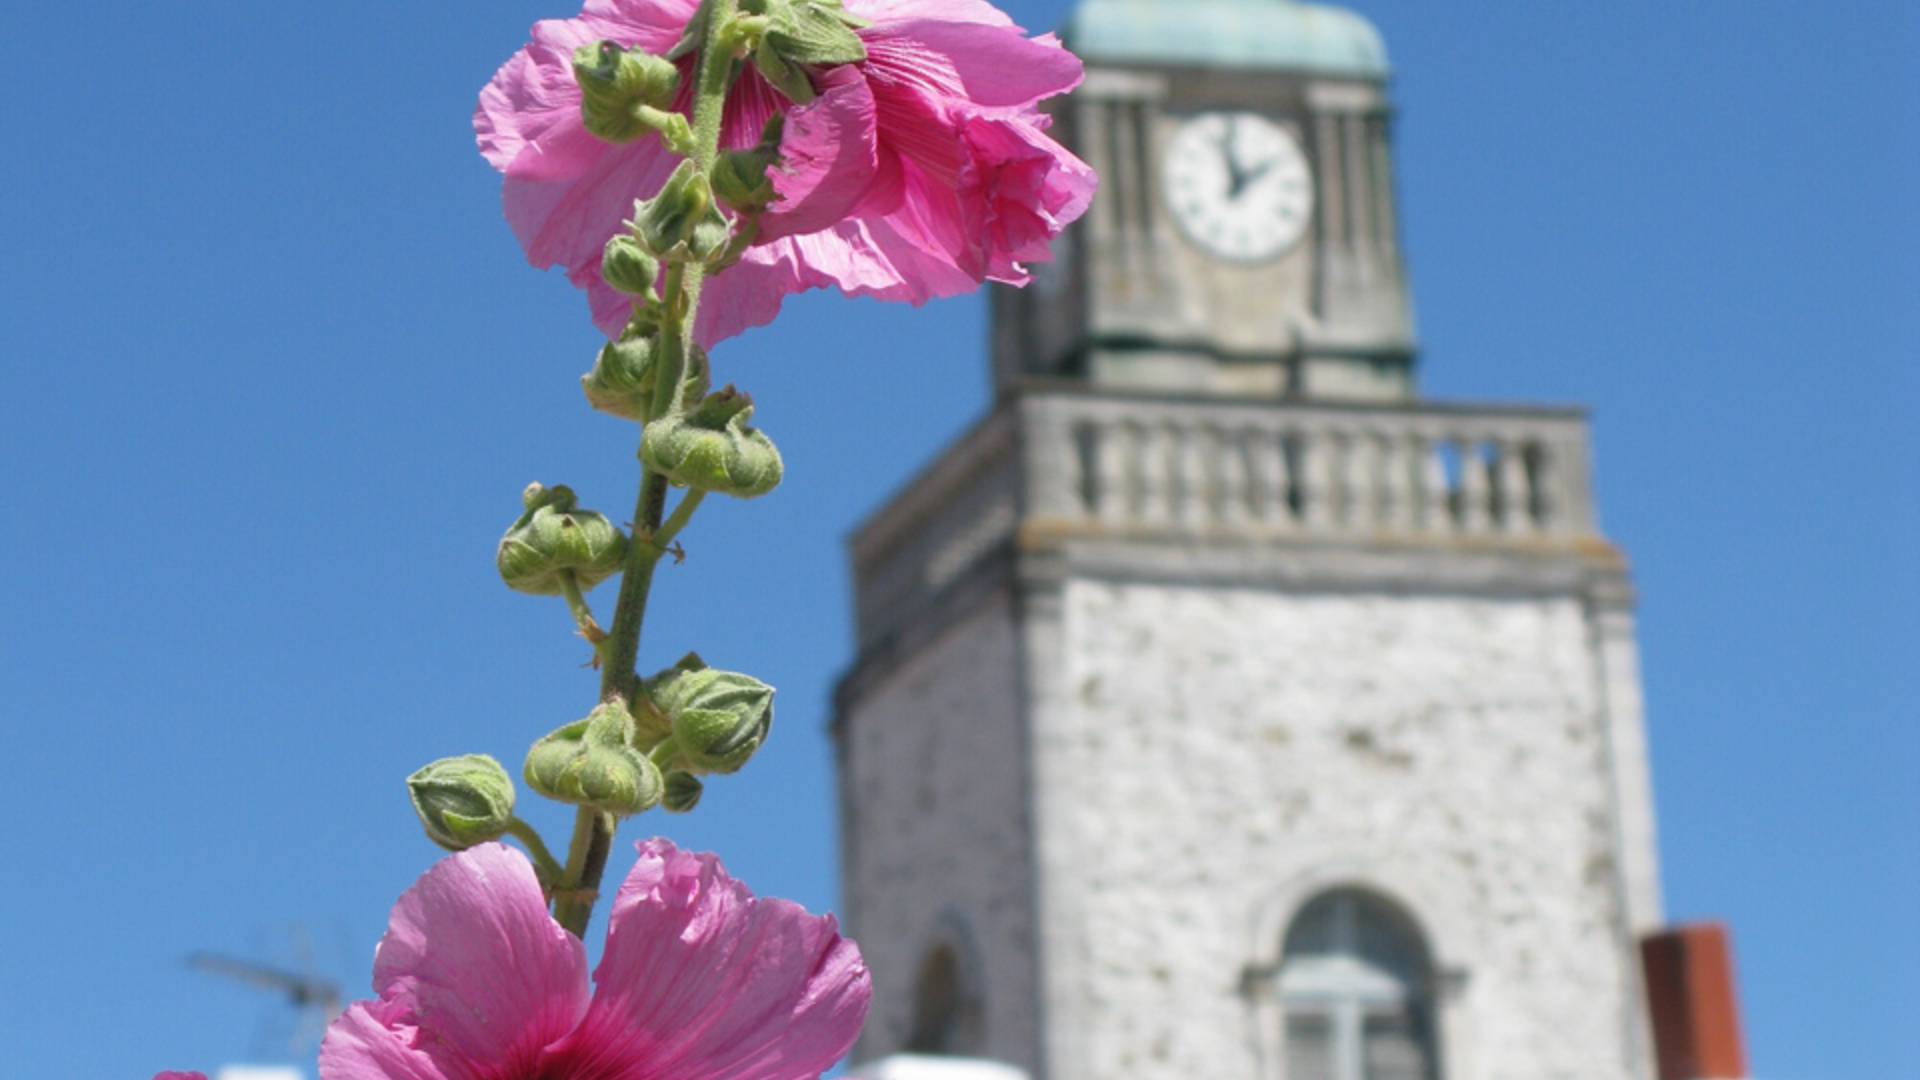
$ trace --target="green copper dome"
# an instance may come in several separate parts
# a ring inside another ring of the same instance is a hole
[[[1364,17],[1340,8],[1283,0],[1081,0],[1062,34],[1071,48],[1086,60],[1253,69],[1294,69],[1335,76],[1384,79],[1389,72],[1385,46],[1377,30]]]

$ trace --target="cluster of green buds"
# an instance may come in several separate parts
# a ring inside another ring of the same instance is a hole
[[[659,805],[672,812],[690,811],[702,795],[701,775],[736,772],[763,744],[771,727],[773,688],[749,676],[708,668],[693,655],[643,683],[632,705],[620,699],[600,704],[585,718],[565,725],[536,742],[527,755],[523,777],[533,790],[551,799],[629,817]]]
[[[522,778],[538,795],[625,818],[658,807],[680,814],[692,810],[702,798],[704,776],[737,772],[764,744],[772,724],[774,688],[749,676],[708,667],[691,653],[678,664],[644,681],[631,708],[622,700],[610,700],[536,741],[526,755]],[[526,830],[514,816],[515,786],[502,766],[487,755],[465,755],[433,761],[407,778],[408,794],[427,837],[440,846],[455,851]]]
[[[737,55],[748,56],[763,77],[797,105],[811,102],[816,96],[807,68],[859,62],[866,58],[866,51],[855,31],[870,24],[844,10],[839,0],[740,0],[739,13],[727,26],[720,28],[721,44]],[[696,46],[709,30],[702,18],[696,18],[668,58],[676,57]]]

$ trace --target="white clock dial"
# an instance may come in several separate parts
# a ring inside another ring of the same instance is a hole
[[[1286,130],[1265,117],[1249,112],[1218,112],[1195,115],[1178,129],[1168,146],[1164,168],[1164,191],[1171,213],[1183,232],[1198,245],[1222,258],[1253,262],[1277,257],[1304,235],[1312,212],[1313,190],[1309,166],[1297,142]]]

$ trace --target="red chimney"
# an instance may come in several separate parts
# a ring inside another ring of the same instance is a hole
[[[1641,947],[1660,1080],[1741,1080],[1748,1076],[1735,997],[1729,936],[1724,924],[1704,923],[1677,927],[1644,937]]]

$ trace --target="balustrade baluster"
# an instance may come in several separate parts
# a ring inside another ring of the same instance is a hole
[[[1275,526],[1291,525],[1292,509],[1288,499],[1288,484],[1284,438],[1279,432],[1262,429],[1251,429],[1246,434],[1245,448],[1247,452],[1252,512],[1264,523]]]
[[[1348,431],[1340,439],[1340,462],[1338,472],[1338,523],[1348,530],[1364,529],[1372,524],[1376,487],[1372,480],[1372,457],[1369,437],[1364,432]]]
[[[1030,459],[1034,464],[1033,508],[1037,515],[1047,517],[1079,518],[1081,514],[1079,473],[1080,455],[1072,426],[1055,416],[1048,416],[1033,424],[1034,442]]]
[[[1417,515],[1414,497],[1416,482],[1414,464],[1417,460],[1413,453],[1413,446],[1408,438],[1383,431],[1379,436],[1382,468],[1382,524],[1387,528],[1400,533],[1411,532]]]
[[[1529,440],[1522,451],[1531,496],[1529,504],[1537,530],[1550,533],[1560,531],[1560,493],[1555,483],[1556,476],[1549,450],[1545,444],[1536,440]]]
[[[1458,519],[1461,531],[1468,534],[1485,532],[1491,522],[1490,507],[1491,486],[1486,463],[1479,442],[1468,438],[1456,438],[1455,445],[1459,462],[1459,506]]]
[[[1135,452],[1132,425],[1117,422],[1100,423],[1096,421],[1094,426],[1095,486],[1094,511],[1101,520],[1112,523],[1123,521],[1129,515],[1131,500],[1129,477],[1129,462]]]
[[[1136,517],[1142,522],[1154,524],[1164,523],[1172,518],[1172,459],[1174,444],[1169,428],[1163,424],[1154,424],[1144,429],[1139,440],[1139,456],[1138,469],[1140,500]]]
[[[1231,527],[1243,527],[1252,517],[1254,511],[1249,484],[1249,470],[1248,455],[1255,433],[1246,429],[1229,427],[1217,431],[1217,501],[1219,522]]]
[[[1452,494],[1444,459],[1444,443],[1440,440],[1417,434],[1414,439],[1420,489],[1420,506],[1419,529],[1429,533],[1452,532],[1454,522],[1451,513]]]
[[[1499,504],[1500,526],[1505,533],[1521,533],[1532,531],[1531,496],[1518,440],[1508,438],[1494,441],[1497,467],[1496,486]]]
[[[1298,471],[1294,478],[1299,496],[1302,521],[1310,528],[1319,530],[1330,529],[1333,523],[1334,503],[1333,483],[1334,469],[1334,448],[1331,434],[1323,430],[1303,430],[1296,435]]]
[[[1190,526],[1203,525],[1211,519],[1212,487],[1209,476],[1210,460],[1216,458],[1218,452],[1212,430],[1203,426],[1180,423],[1171,429],[1176,445],[1175,462],[1178,468],[1177,477],[1176,520]]]

